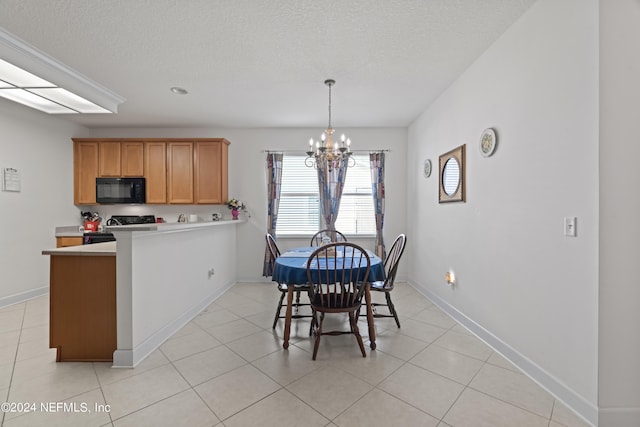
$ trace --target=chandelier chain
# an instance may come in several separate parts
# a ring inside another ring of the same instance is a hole
[[[331,98],[331,94],[332,84],[328,84],[329,88],[329,97],[328,116],[329,119],[328,124],[328,129],[330,129],[332,128],[331,123],[331,103],[332,105]]]

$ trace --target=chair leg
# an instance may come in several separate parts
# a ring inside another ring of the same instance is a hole
[[[277,309],[274,320],[273,324],[272,329],[275,329],[277,323],[279,318],[280,318],[280,314],[282,306],[282,303],[285,296],[285,292],[281,292],[281,297],[280,297]]]
[[[324,313],[321,313],[320,319],[319,323],[316,318],[316,314],[314,311],[314,322],[316,323],[315,336],[316,334],[313,353],[312,360],[316,360],[316,358],[320,342],[322,331],[322,326],[324,318]]]
[[[386,301],[391,314],[392,314],[394,318],[398,328],[400,328],[401,327],[395,307],[391,301],[390,292],[385,292]]]
[[[352,331],[356,337],[358,343],[363,357],[366,357],[366,354],[364,344],[361,336],[359,332],[359,329],[355,320],[356,315],[352,312],[349,312],[349,318],[351,326]]]

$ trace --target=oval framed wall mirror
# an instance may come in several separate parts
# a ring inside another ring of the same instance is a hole
[[[465,202],[465,144],[464,144],[444,154],[439,157],[439,203],[452,202]]]

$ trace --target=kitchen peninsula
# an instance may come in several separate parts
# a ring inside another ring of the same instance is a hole
[[[81,357],[65,357],[72,347],[85,348],[88,341],[107,339],[101,331],[93,328],[115,310],[115,350],[112,354],[113,367],[134,367],[166,340],[234,284],[236,272],[236,226],[247,222],[243,220],[210,222],[147,224],[106,227],[116,238],[116,242],[61,248],[43,251],[44,255],[51,255],[51,277],[50,346],[58,349],[58,360],[105,360],[104,349],[100,355],[85,354]],[[111,261],[111,272],[98,273],[72,274],[67,270],[90,263],[92,258],[102,259],[106,266]],[[65,342],[56,341],[61,331],[74,324],[81,329],[87,329],[68,335]],[[105,289],[99,298],[88,295],[97,287]],[[61,311],[65,313],[63,321],[56,317]],[[100,307],[97,311],[85,308],[92,305]],[[112,298],[115,302],[114,309],[110,308]],[[114,291],[109,291],[109,282]]]

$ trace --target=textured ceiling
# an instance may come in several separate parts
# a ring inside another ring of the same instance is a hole
[[[407,126],[517,19],[535,0],[108,0],[0,0],[0,26],[27,42],[125,98],[116,115],[84,115],[64,118],[92,127],[325,127],[327,120],[328,89],[322,82],[328,77],[338,81],[332,90],[334,127]],[[189,95],[176,95],[169,91],[173,85],[188,89]]]

